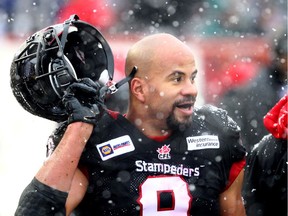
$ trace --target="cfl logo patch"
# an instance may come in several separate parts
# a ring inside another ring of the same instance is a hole
[[[157,149],[158,155],[158,159],[163,160],[171,159],[170,153],[171,149],[169,146],[171,145],[165,145],[163,146],[162,147]]]

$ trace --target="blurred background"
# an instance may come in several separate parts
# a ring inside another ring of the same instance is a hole
[[[194,50],[199,68],[199,84],[200,94],[198,100],[199,104],[206,103],[219,104],[221,97],[227,92],[232,89],[243,86],[261,73],[261,69],[269,66],[274,58],[273,53],[274,46],[280,36],[287,35],[287,0],[255,0],[251,1],[241,0],[125,0],[118,1],[114,0],[51,0],[47,1],[33,0],[0,0],[0,59],[2,75],[0,82],[0,93],[1,97],[0,113],[2,122],[0,128],[0,216],[8,216],[13,215],[20,195],[22,191],[32,178],[45,159],[45,145],[48,137],[57,125],[51,121],[34,116],[22,109],[13,96],[10,87],[10,65],[14,54],[27,37],[36,31],[51,25],[64,22],[72,14],[77,14],[81,20],[88,22],[100,30],[111,46],[114,55],[115,63],[114,81],[118,81],[123,78],[125,57],[128,49],[135,41],[147,35],[159,32],[168,32],[178,37],[189,45]],[[121,112],[125,112],[127,96],[125,86],[106,102],[108,107]]]

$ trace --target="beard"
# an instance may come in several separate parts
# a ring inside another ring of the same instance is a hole
[[[192,97],[186,97],[184,100],[176,102],[175,103],[173,106],[172,111],[168,117],[166,118],[166,122],[169,129],[174,130],[178,130],[183,131],[188,128],[191,127],[192,123],[192,115],[190,116],[188,116],[180,121],[181,120],[178,120],[174,113],[174,111],[178,104],[182,102],[189,101],[195,101],[196,98],[191,96]]]
[[[172,130],[176,130],[183,131],[190,127],[191,127],[192,123],[192,115],[188,117],[181,121],[178,120],[173,113],[167,117],[166,121],[168,128]]]

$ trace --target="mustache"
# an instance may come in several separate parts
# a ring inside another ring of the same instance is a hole
[[[196,101],[196,96],[185,96],[185,97],[181,99],[174,102],[173,107],[174,108],[181,104],[186,103],[192,103],[194,106],[194,104]]]

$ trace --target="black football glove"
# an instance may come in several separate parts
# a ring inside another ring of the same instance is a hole
[[[66,90],[62,99],[64,105],[68,114],[69,114],[68,120],[68,124],[79,121],[88,123],[95,124],[97,119],[101,114],[104,106],[102,102],[99,97],[100,85],[88,78],[84,78],[70,85]]]

